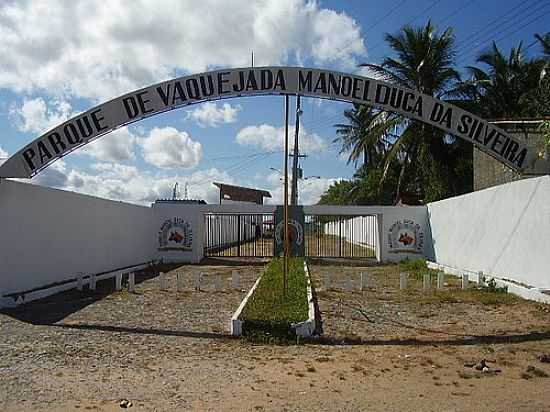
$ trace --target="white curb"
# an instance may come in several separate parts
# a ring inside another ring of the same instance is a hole
[[[306,276],[307,282],[307,288],[308,310],[308,320],[291,325],[295,331],[296,335],[302,337],[311,337],[315,332],[316,327],[315,314],[315,309],[310,276],[309,270],[305,261],[304,262],[304,271]]]
[[[256,281],[245,297],[242,301],[238,308],[233,315],[231,319],[231,336],[242,336],[242,327],[244,322],[241,320],[239,318],[247,302],[252,295],[254,291],[257,287],[260,281],[263,273]]]

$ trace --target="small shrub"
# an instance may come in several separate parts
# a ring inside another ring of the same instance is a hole
[[[496,279],[490,279],[487,283],[486,285],[480,286],[480,290],[490,293],[508,293],[508,286],[504,285],[505,286],[498,286],[495,280]]]

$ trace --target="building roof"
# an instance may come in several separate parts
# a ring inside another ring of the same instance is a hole
[[[238,189],[236,190],[248,192],[251,194],[261,195],[264,197],[270,198],[272,197],[269,191],[258,189],[244,187],[231,185],[223,183],[215,182],[213,182],[213,184],[222,190],[227,189]]]

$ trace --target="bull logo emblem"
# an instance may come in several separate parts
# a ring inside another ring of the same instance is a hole
[[[184,238],[181,234],[176,231],[172,231],[168,239],[170,241],[172,241],[176,243],[180,243],[182,242]]]
[[[399,237],[398,241],[404,245],[407,246],[411,245],[414,241],[414,238],[407,233],[401,233]]]

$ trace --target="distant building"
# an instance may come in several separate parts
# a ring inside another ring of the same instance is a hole
[[[480,190],[505,183],[526,178],[532,177],[532,175],[521,175],[485,153],[474,146],[473,151],[474,191]],[[540,128],[542,122],[550,119],[546,118],[500,119],[489,122],[498,126],[517,139],[524,142],[537,153],[542,151],[542,135]]]
[[[222,183],[214,182],[213,184],[220,189],[220,194],[219,198],[221,204],[225,202],[250,202],[255,203],[261,205],[264,203],[264,198],[272,198],[271,194],[268,191],[251,188],[230,185]]]
[[[203,200],[193,199],[158,199],[154,202],[157,203],[162,203],[183,204],[190,204],[203,205],[207,204],[207,202]]]

